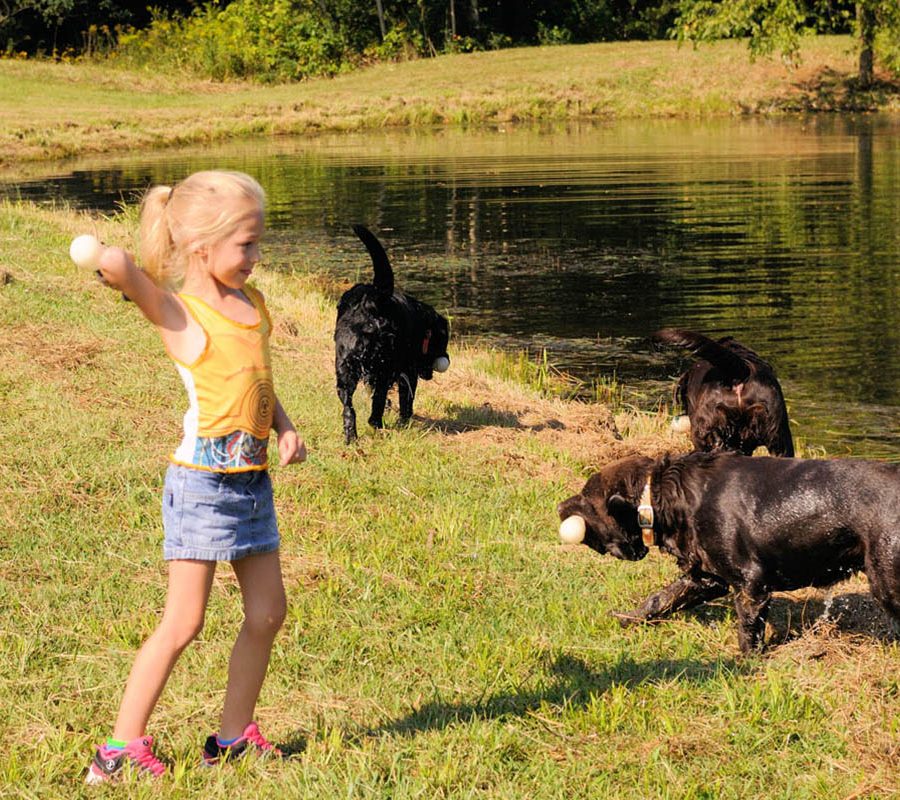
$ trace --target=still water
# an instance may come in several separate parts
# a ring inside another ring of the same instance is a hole
[[[772,361],[783,383],[797,437],[832,454],[900,458],[900,117],[882,117],[623,122],[546,128],[346,134],[247,142],[214,148],[150,153],[57,165],[0,186],[0,192],[40,201],[59,200],[108,213],[152,183],[169,183],[196,169],[218,167],[245,170],[260,179],[270,198],[267,259],[286,268],[313,268],[350,280],[369,276],[368,256],[348,226],[364,221],[381,237],[394,261],[398,284],[452,317],[454,332],[508,348],[526,348],[584,379],[615,376],[633,403],[650,408],[671,399],[672,378],[687,364],[675,353],[654,353],[645,337],[660,326],[681,326],[717,336],[731,334]]]

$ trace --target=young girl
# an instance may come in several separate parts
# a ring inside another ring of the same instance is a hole
[[[207,739],[202,756],[207,765],[253,748],[281,755],[261,734],[252,718],[275,636],[283,621],[287,608],[279,560],[279,538],[267,465],[267,442],[271,428],[276,431],[280,465],[304,461],[306,449],[274,393],[268,345],[271,323],[261,294],[246,283],[259,259],[259,241],[263,231],[264,193],[256,181],[240,172],[197,172],[172,188],[159,186],[148,191],[141,209],[141,245],[143,272],[123,250],[109,246],[99,260],[100,279],[132,300],[157,329],[185,384],[191,405],[184,417],[184,437],[167,470],[163,495],[164,557],[169,563],[167,600],[160,623],[138,652],[128,679],[112,736],[98,748],[85,780],[89,783],[105,782],[120,774],[126,764],[157,777],[165,771],[146,732],[147,722],[180,653],[200,633],[217,561],[231,561],[241,589],[245,618],[230,657],[226,694],[218,732]],[[168,288],[180,284],[178,294]]]

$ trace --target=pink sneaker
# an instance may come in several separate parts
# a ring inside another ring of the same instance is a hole
[[[152,752],[153,739],[149,735],[130,741],[123,750],[110,749],[105,745],[98,746],[84,781],[88,784],[98,784],[111,781],[121,776],[122,771],[127,761],[133,765],[135,771],[157,777],[161,776],[165,772],[166,766]]]
[[[202,756],[204,765],[211,766],[218,764],[222,760],[234,759],[243,755],[251,747],[264,754],[280,758],[285,758],[283,752],[277,747],[268,741],[261,733],[256,722],[251,721],[246,727],[237,741],[227,746],[220,745],[216,734],[210,735],[207,739],[203,749]]]

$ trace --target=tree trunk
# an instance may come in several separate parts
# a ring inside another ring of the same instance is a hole
[[[457,31],[456,25],[455,0],[450,0],[449,5],[450,18],[451,28],[451,37],[455,40]]]
[[[874,64],[874,41],[876,29],[876,17],[872,8],[865,2],[858,2],[856,7],[860,44],[859,74],[858,75],[860,87],[864,89],[870,88],[873,82]]]
[[[380,28],[381,38],[383,42],[386,35],[386,31],[383,7],[383,3],[382,0],[376,0],[376,6],[377,12]]]
[[[426,0],[417,0],[417,4],[419,11],[421,29],[423,38],[427,46],[429,54],[433,57],[437,56],[437,51],[430,37],[427,24],[426,5]]]

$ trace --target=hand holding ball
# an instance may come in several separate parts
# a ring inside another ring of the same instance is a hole
[[[433,370],[441,373],[446,371],[449,367],[450,363],[449,359],[445,356],[439,356],[433,363]]]
[[[97,238],[89,234],[83,234],[72,240],[69,250],[69,254],[72,261],[79,267],[93,269],[97,269],[98,263],[104,249],[104,247]]]
[[[584,540],[586,529],[585,521],[582,517],[575,515],[569,517],[560,524],[559,532],[561,541],[567,544],[579,544]]]

